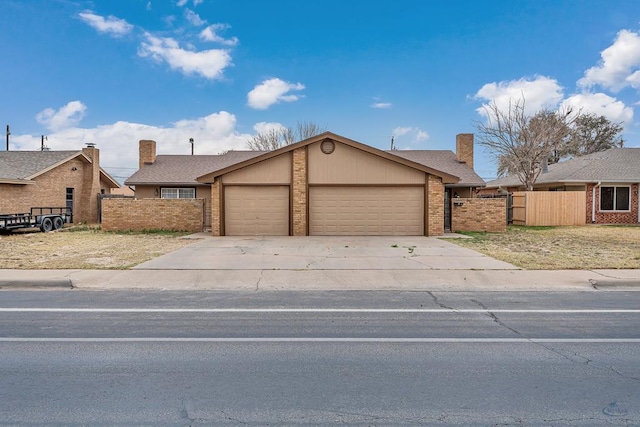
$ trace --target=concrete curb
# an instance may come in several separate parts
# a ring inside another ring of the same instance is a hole
[[[59,278],[53,279],[40,279],[34,280],[24,279],[4,280],[0,280],[0,289],[22,289],[27,288],[31,289],[38,288],[53,288],[72,289],[73,285],[71,279]]]
[[[172,290],[179,291],[202,290],[250,291],[317,291],[364,290],[406,291],[449,291],[453,292],[478,291],[593,291],[640,290],[640,270],[600,270],[596,271],[576,270],[542,271],[520,270],[266,270],[256,269],[252,270],[0,270],[0,289],[36,289],[41,288],[95,290]]]

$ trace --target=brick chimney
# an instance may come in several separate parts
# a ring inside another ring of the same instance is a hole
[[[91,164],[84,169],[83,178],[83,183],[80,195],[80,212],[74,212],[74,221],[81,221],[93,223],[98,223],[98,218],[97,205],[98,201],[97,198],[101,191],[100,180],[100,151],[96,148],[94,144],[90,143],[86,147],[82,149],[83,154],[91,160]]]
[[[156,142],[152,140],[139,140],[139,166],[140,170],[145,164],[154,164],[156,157]]]
[[[474,134],[470,133],[456,135],[456,156],[458,160],[465,163],[473,170],[474,164]]]

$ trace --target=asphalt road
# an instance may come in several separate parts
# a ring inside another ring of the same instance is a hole
[[[357,425],[640,425],[640,292],[357,292],[102,292],[80,291],[1,291],[0,296],[0,425],[306,425],[343,423]]]

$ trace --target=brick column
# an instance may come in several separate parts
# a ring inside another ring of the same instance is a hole
[[[293,165],[292,194],[293,236],[303,236],[307,235],[307,148],[306,146],[293,150]]]
[[[427,225],[426,236],[439,236],[444,234],[444,186],[440,177],[428,175],[427,180],[427,204],[426,209],[427,215]]]
[[[222,229],[221,224],[221,217],[222,219],[221,211],[222,207],[221,198],[221,187],[220,178],[216,178],[211,185],[211,211],[212,219],[211,224],[212,236],[221,236]]]

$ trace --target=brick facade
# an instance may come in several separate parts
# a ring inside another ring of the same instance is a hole
[[[444,234],[444,186],[441,178],[433,175],[427,175],[427,196],[425,201],[427,205],[425,211],[427,215],[427,227],[425,231],[427,236],[439,236]]]
[[[32,184],[0,184],[0,213],[28,213],[31,207],[66,207],[66,188],[74,188],[74,204],[73,209],[74,223],[84,222],[97,223],[98,219],[97,207],[98,203],[98,194],[102,192],[109,194],[110,190],[108,183],[100,180],[99,169],[99,155],[95,155],[98,160],[93,164],[89,163],[80,156],[72,159],[34,178]],[[97,154],[98,150],[94,149]]]
[[[198,232],[203,231],[204,199],[104,199],[102,203],[102,229],[106,231],[131,231],[154,230],[165,230]]]
[[[220,178],[217,178],[211,186],[211,231],[213,236],[222,236],[221,212],[222,206],[221,183]]]
[[[600,211],[600,189],[594,184],[588,184],[586,194],[586,223],[589,224],[593,223],[598,224],[639,224],[638,210],[639,206],[638,194],[639,184],[622,184],[616,185],[604,184],[601,186],[624,186],[628,185],[630,188],[630,211],[626,212],[612,212]],[[593,216],[593,203],[594,187],[595,189],[595,222]]]
[[[455,198],[452,204],[452,222],[451,227],[453,232],[464,231],[506,232],[506,198]]]
[[[307,225],[307,206],[308,196],[307,191],[308,187],[307,168],[307,146],[293,150],[292,204],[293,236],[304,236],[308,234]]]

